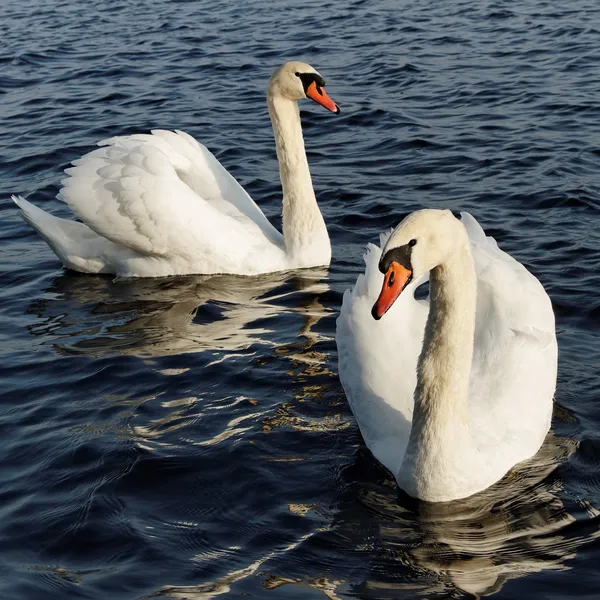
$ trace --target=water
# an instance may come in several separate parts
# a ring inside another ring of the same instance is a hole
[[[537,0],[424,2],[242,0],[236,3],[103,0],[91,3],[6,0],[0,9],[0,49],[1,313],[0,596],[7,599],[89,599],[208,598],[344,599],[453,598],[494,595],[498,598],[593,598],[598,588],[600,485],[600,301],[600,220],[600,8],[595,0],[559,4]],[[398,493],[391,476],[366,451],[337,377],[334,331],[342,294],[362,269],[362,248],[410,211],[423,206],[469,210],[500,243],[540,278],[554,301],[561,357],[553,432],[535,465],[520,469],[489,494],[444,507],[416,506]],[[20,192],[56,215],[68,216],[69,210],[55,199],[63,168],[105,137],[158,127],[184,129],[209,146],[279,227],[280,193],[273,141],[263,96],[271,70],[291,57],[308,61],[321,71],[342,111],[338,118],[305,101],[303,123],[314,184],[332,238],[334,257],[331,269],[279,274],[250,280],[233,277],[191,277],[146,281],[117,280],[66,273],[46,245],[21,221],[7,195]]]

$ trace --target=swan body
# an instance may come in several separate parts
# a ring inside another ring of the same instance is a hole
[[[13,196],[24,220],[37,230],[67,268],[86,273],[110,273],[128,277],[145,277],[187,274],[210,274],[221,273],[251,275],[305,267],[328,265],[331,258],[331,247],[323,218],[316,202],[305,152],[297,100],[308,97],[334,112],[340,111],[323,89],[324,81],[311,65],[291,61],[276,70],[268,83],[267,102],[274,131],[283,191],[283,234],[274,228],[257,205],[205,146],[184,132],[156,130],[151,133],[117,137],[100,142],[99,148],[73,162],[58,197],[66,202],[81,222],[58,218],[40,209],[21,197]]]
[[[381,248],[370,244],[365,256],[366,272],[344,296],[336,333],[341,381],[364,439],[374,456],[393,473],[399,486],[413,496],[433,503],[465,498],[492,485],[518,463],[536,454],[550,428],[557,371],[557,345],[552,304],[542,285],[525,267],[501,250],[468,212],[458,221],[450,211],[426,210],[410,214],[392,233],[381,235]],[[430,277],[429,301],[415,299],[415,289]]]

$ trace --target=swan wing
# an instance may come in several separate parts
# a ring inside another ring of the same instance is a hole
[[[379,247],[369,243],[365,256],[366,272],[359,276],[354,288],[345,292],[336,330],[340,379],[366,444],[376,458],[394,473],[398,472],[408,441],[412,419],[417,360],[421,349],[428,308],[428,302],[415,299],[415,290],[426,279],[412,281],[380,321],[373,320],[371,310],[380,292],[384,277],[378,267],[382,250],[391,231],[381,235]]]
[[[557,346],[554,315],[550,299],[539,280],[514,258],[500,249],[492,237],[487,237],[475,219],[466,212],[461,216],[470,237],[477,274],[477,307],[474,349],[469,395],[471,429],[478,446],[482,451],[494,447],[507,454],[506,460],[517,462],[534,454],[541,445],[550,425],[557,370]]]
[[[66,170],[69,177],[65,179],[59,196],[88,227],[100,235],[143,256],[163,257],[180,260],[182,264],[196,264],[196,272],[230,272],[240,267],[240,256],[250,263],[266,250],[283,252],[283,239],[244,190],[207,149],[185,133],[156,130],[149,134],[116,137],[100,142],[99,148],[73,162],[73,167]]]

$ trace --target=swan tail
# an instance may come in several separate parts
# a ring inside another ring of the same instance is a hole
[[[26,200],[22,197],[13,195],[11,198],[20,210],[20,215],[26,223],[36,230],[43,239],[53,248],[61,243],[63,234],[63,227],[61,223],[66,220],[54,216],[39,208]]]
[[[63,263],[66,268],[86,273],[99,273],[106,272],[106,265],[104,260],[97,256],[93,256],[98,250],[98,246],[106,246],[112,243],[96,234],[84,224],[78,222],[57,217],[37,207],[20,196],[10,196],[20,210],[20,215],[43,239]]]

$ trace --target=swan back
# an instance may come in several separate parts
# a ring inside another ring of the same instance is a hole
[[[136,254],[138,258],[131,258],[123,252],[117,273],[123,275],[168,275],[192,272],[231,272],[238,269],[249,275],[265,265],[269,271],[272,264],[264,265],[265,256],[279,258],[279,266],[283,266],[283,239],[252,200],[218,162],[206,148],[185,134],[156,130],[151,135],[143,134],[112,138],[100,143],[100,147],[74,162],[68,170],[59,196],[88,227],[102,237]]]

